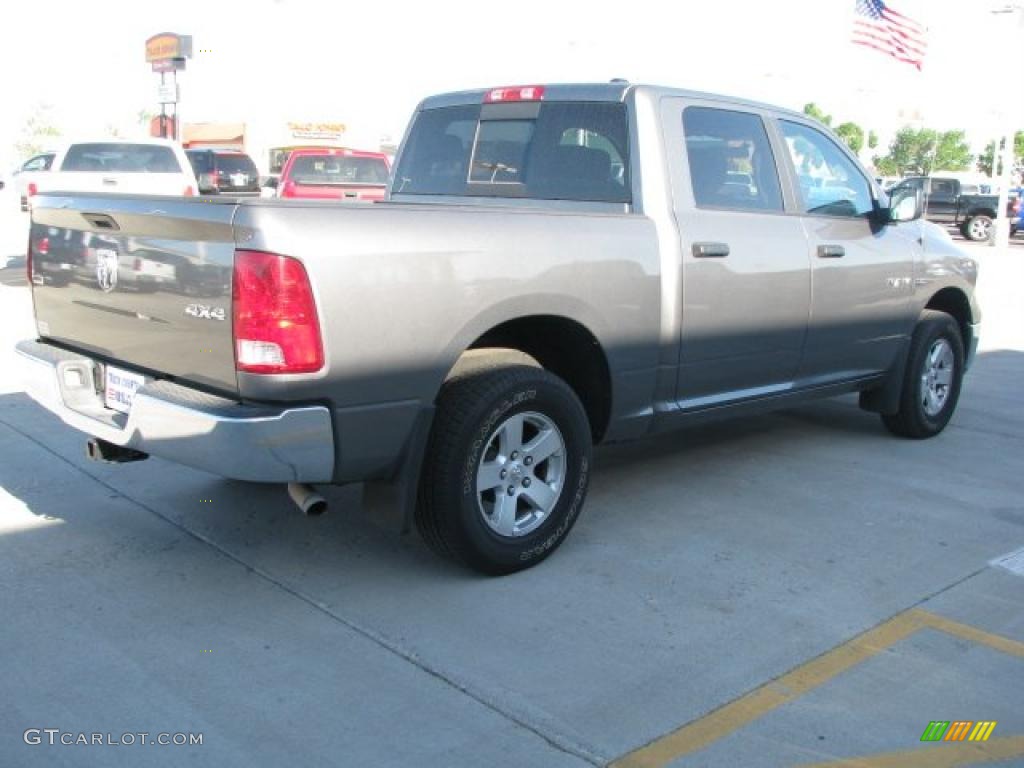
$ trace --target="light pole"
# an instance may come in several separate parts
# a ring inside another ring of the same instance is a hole
[[[995,220],[990,234],[989,245],[994,247],[1008,245],[1010,229],[1010,225],[1007,213],[1010,186],[1012,181],[1014,154],[1014,136],[1016,126],[1012,120],[1019,115],[1019,108],[1015,111],[1011,106],[1003,115],[1007,127],[1004,131],[1003,145],[1000,153],[999,141],[995,142],[993,153],[993,177],[995,177],[999,163],[1002,162],[1002,171],[999,175],[999,193]],[[1018,14],[1017,28],[1024,32],[1024,5],[1014,3],[990,10],[994,14]],[[1016,105],[1016,100],[1012,100],[1008,103]],[[1008,48],[1013,50],[1012,41]],[[1012,71],[1012,65],[1006,71]]]

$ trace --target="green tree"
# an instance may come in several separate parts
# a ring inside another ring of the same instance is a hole
[[[973,158],[964,130],[950,130],[938,134],[938,144],[935,152],[935,156],[932,171],[964,171],[970,168]]]
[[[867,138],[867,145],[869,149],[876,149],[879,143],[879,139],[877,133],[873,130],[869,130]]]
[[[929,174],[936,171],[957,171],[966,170],[971,164],[972,156],[963,130],[955,130],[940,132],[933,129],[906,126],[898,131],[891,144],[887,155],[874,158],[875,167],[884,175]]]
[[[40,102],[36,104],[31,115],[27,119],[15,144],[15,150],[21,157],[26,158],[40,153],[50,149],[55,139],[61,135],[60,130],[53,123],[51,105]]]
[[[831,126],[832,120],[832,116],[827,114],[813,102],[811,102],[804,105],[803,113],[817,120],[827,126]]]
[[[836,134],[840,137],[855,154],[859,154],[864,145],[865,135],[864,130],[857,124],[849,121],[841,124],[835,129]]]
[[[982,153],[978,156],[977,163],[977,169],[986,175],[991,176],[994,157],[994,150],[995,142],[993,141],[988,143]],[[1020,173],[1024,164],[1024,130],[1016,132],[1014,138],[1014,171]],[[998,167],[995,174],[999,176],[1002,172],[1001,158]],[[1004,141],[1002,138],[999,145],[1001,151],[1004,145]]]

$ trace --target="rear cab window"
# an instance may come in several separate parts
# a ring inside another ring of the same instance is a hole
[[[627,115],[625,104],[617,102],[518,102],[442,107],[418,112],[396,172],[392,194],[500,197],[628,203],[632,200],[629,177]]]
[[[387,163],[383,158],[325,155],[296,155],[288,173],[288,180],[304,186],[360,185],[386,185],[389,175]]]
[[[84,143],[73,145],[69,148],[61,166],[60,171],[77,172],[132,173],[183,173],[177,158],[170,147],[159,145],[120,143]]]
[[[214,165],[216,170],[228,175],[235,174],[244,174],[250,177],[255,177],[258,173],[255,165],[249,156],[242,154],[218,154],[214,156]]]

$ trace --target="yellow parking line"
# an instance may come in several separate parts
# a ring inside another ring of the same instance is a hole
[[[956,768],[1024,756],[1024,736],[1010,736],[992,739],[987,742],[967,742],[945,743],[918,747],[907,750],[805,765],[800,768]]]
[[[625,755],[611,764],[610,768],[652,768],[663,765],[703,748],[781,705],[789,702],[900,641],[920,629],[922,625],[913,613],[903,613],[802,665],[705,716],[663,736],[643,747]]]
[[[910,612],[917,621],[924,625],[978,644],[984,645],[1004,653],[1024,658],[1024,642],[1014,640],[998,635],[993,634],[920,609],[916,609]]]
[[[661,737],[615,760],[608,768],[656,768],[702,749],[780,706],[793,700],[923,628],[930,628],[1016,656],[1024,658],[1024,643],[978,629],[920,609],[911,609],[848,641],[708,714]],[[899,762],[908,754],[933,754],[931,747],[916,749],[909,753],[897,753],[893,763],[841,762],[826,765],[875,765],[946,766],[944,762]],[[1016,745],[1023,737],[1009,737],[984,743],[967,743],[962,746],[976,751],[967,753],[958,748],[955,754],[976,755],[979,747],[986,754],[992,753],[991,744]],[[976,761],[996,759],[983,757],[972,757]],[[969,761],[947,765],[969,765]],[[1024,752],[1012,752],[1009,756],[1014,757]],[[949,750],[951,745],[943,743],[943,749]],[[860,761],[877,758],[856,758]]]

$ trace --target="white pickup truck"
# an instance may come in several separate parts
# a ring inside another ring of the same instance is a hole
[[[94,141],[76,141],[65,146],[56,152],[48,172],[35,175],[29,193],[29,204],[35,195],[51,191],[100,192],[133,195],[175,195],[192,196],[197,194],[198,186],[192,167],[181,145],[168,139],[148,138],[127,140],[106,138]]]
[[[307,484],[365,482],[371,500],[393,499],[434,549],[488,573],[506,573],[536,564],[561,544],[581,511],[591,475],[591,446],[854,391],[895,435],[923,439],[940,433],[953,414],[978,337],[977,266],[939,227],[921,220],[920,191],[882,194],[841,141],[807,116],[756,103],[674,89],[614,83],[501,88],[439,95],[422,102],[403,141],[385,203],[350,207],[326,201],[42,194],[34,204],[29,263],[39,338],[18,345],[29,395],[91,438],[91,456],[116,462],[158,456],[239,480],[286,483],[305,511],[324,508]],[[123,284],[117,274],[133,249],[175,266],[174,277],[147,295]],[[74,251],[88,236],[104,244],[87,250],[74,280],[59,282],[58,242]]]

